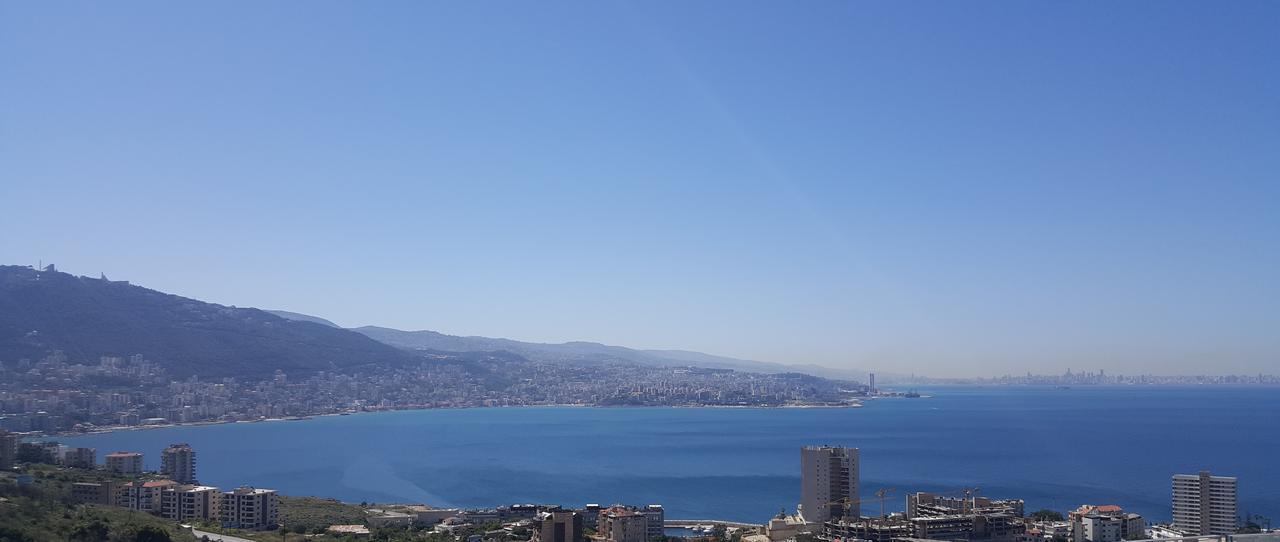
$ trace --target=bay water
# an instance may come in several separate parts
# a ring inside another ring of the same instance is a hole
[[[1240,512],[1280,518],[1280,389],[1265,387],[941,387],[919,390],[928,397],[872,399],[862,408],[609,408],[547,407],[398,411],[322,417],[299,421],[274,421],[122,431],[58,439],[67,444],[96,447],[100,457],[115,450],[143,451],[148,468],[158,469],[159,451],[170,443],[189,442],[197,451],[200,482],[225,488],[246,485],[278,489],[284,495],[315,495],[355,502],[419,502],[442,507],[485,507],[515,503],[559,504],[576,507],[588,503],[664,504],[669,518],[763,522],[781,510],[793,510],[799,499],[799,447],[813,443],[860,447],[863,514],[880,513],[874,491],[890,487],[885,511],[902,510],[905,493],[917,491],[955,492],[975,488],[990,498],[1025,498],[1028,512],[1045,507],[1064,511],[1082,504],[1118,504],[1158,522],[1169,520],[1170,476],[1204,470],[1240,478]]]

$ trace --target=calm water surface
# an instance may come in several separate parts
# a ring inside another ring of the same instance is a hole
[[[861,447],[863,492],[868,496],[880,487],[897,488],[886,508],[902,509],[903,493],[979,487],[985,496],[1026,498],[1029,510],[1046,507],[1064,510],[1085,503],[1115,503],[1159,521],[1167,521],[1171,474],[1204,469],[1240,477],[1241,511],[1280,517],[1280,388],[1185,388],[1082,387],[1070,388],[931,388],[931,398],[875,400],[858,409],[530,408],[408,411],[326,417],[305,421],[248,423],[121,432],[62,439],[66,443],[96,447],[100,456],[115,450],[143,451],[149,468],[158,468],[159,450],[171,442],[190,442],[198,451],[198,476],[203,483],[227,487],[245,484],[275,488],[285,494],[330,496],[349,501],[413,501],[442,506],[476,507],[510,503],[663,503],[672,518],[715,518],[759,522],[799,501],[799,445],[821,443]],[[864,513],[878,513],[878,504],[864,507]]]

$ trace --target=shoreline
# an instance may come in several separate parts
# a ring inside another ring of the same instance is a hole
[[[568,404],[483,406],[414,407],[396,408],[313,414],[276,418],[262,418],[254,420],[208,420],[132,426],[121,425],[96,427],[92,430],[80,432],[64,431],[25,436],[24,439],[30,438],[50,440],[56,437],[72,437],[107,434],[119,432],[152,430],[173,428],[256,423],[305,421],[316,418],[394,412],[452,410],[546,408],[622,408],[719,409],[852,409],[864,408],[865,404],[859,403],[838,405],[818,404],[759,405],[602,405]]]

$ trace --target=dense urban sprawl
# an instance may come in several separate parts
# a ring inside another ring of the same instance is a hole
[[[322,372],[294,377],[278,371],[269,378],[171,379],[162,365],[137,355],[128,358],[103,356],[97,364],[73,364],[59,351],[37,361],[25,360],[0,364],[0,428],[12,431],[87,431],[106,427],[245,420],[335,414],[369,410],[550,405],[619,406],[778,406],[797,405],[856,406],[868,387],[795,373],[767,374],[692,367],[656,367],[627,363],[563,364],[536,362],[495,353],[464,357],[428,354],[423,363],[413,368],[373,368],[359,372]]]

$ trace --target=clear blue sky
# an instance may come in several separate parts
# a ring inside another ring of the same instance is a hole
[[[0,6],[0,263],[35,264],[39,258],[74,273],[107,276],[213,302],[306,312],[350,326],[369,324],[540,341],[591,340],[637,347],[682,348],[763,360],[948,375],[1105,368],[1118,373],[1277,372],[1280,349],[1280,2],[215,2],[2,2]]]

